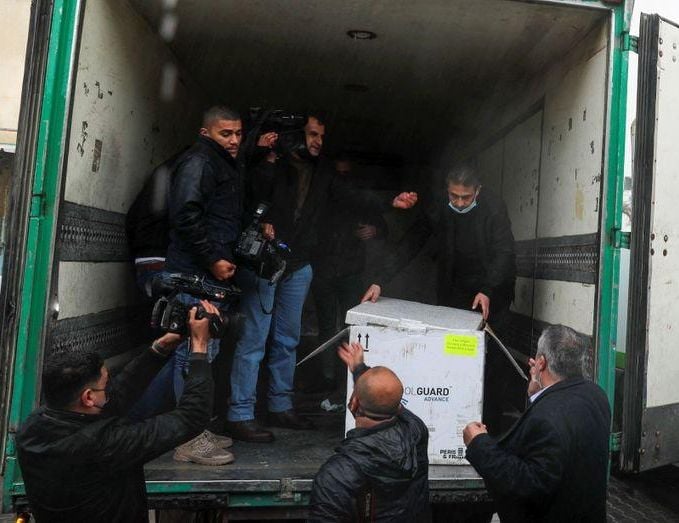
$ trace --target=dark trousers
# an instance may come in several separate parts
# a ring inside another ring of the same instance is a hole
[[[513,423],[512,415],[522,411],[525,405],[526,397],[526,382],[520,378],[495,341],[487,337],[486,359],[484,377],[484,391],[483,420],[492,435],[499,435],[508,429]],[[505,331],[509,318],[509,308],[512,300],[507,297],[502,296],[491,299],[488,323],[499,336]],[[456,308],[470,310],[476,293],[454,289],[445,301],[444,305]],[[481,312],[480,306],[475,310]]]
[[[347,310],[359,304],[361,298],[365,290],[361,274],[354,274],[343,276],[329,276],[322,274],[313,276],[312,289],[315,302],[319,329],[319,344],[325,342],[337,333],[344,325]],[[341,375],[342,365],[335,350],[328,349],[319,355],[323,379],[328,382],[333,382]]]

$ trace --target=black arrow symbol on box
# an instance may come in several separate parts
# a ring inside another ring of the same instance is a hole
[[[357,337],[359,345],[361,343],[362,335],[359,333]]]
[[[365,338],[365,349],[367,350],[369,346],[369,335],[370,334],[366,333]]]

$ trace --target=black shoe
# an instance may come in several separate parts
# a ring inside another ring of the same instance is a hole
[[[247,442],[268,443],[275,441],[273,433],[260,427],[254,420],[248,420],[244,421],[226,421],[225,428],[227,433],[234,439]]]
[[[268,415],[268,425],[283,428],[287,428],[295,430],[310,430],[315,428],[314,424],[309,420],[301,417],[297,415],[294,409],[284,411],[275,413],[269,412]]]

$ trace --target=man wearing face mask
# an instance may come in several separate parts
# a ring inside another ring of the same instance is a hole
[[[316,522],[383,521],[393,523],[430,522],[428,483],[428,431],[421,419],[400,405],[404,387],[398,377],[386,367],[367,367],[363,361],[363,348],[359,343],[345,344],[338,349],[339,356],[353,374],[355,387],[348,406],[356,421],[356,428],[348,432],[337,451],[321,468],[315,477],[311,495],[309,521]]]
[[[589,349],[584,337],[568,327],[557,325],[546,328],[539,339],[536,357],[530,360],[531,380],[528,387],[530,405],[508,433],[496,440],[487,434],[486,426],[479,422],[471,422],[464,428],[463,437],[467,448],[466,457],[483,478],[490,494],[494,498],[501,522],[605,522],[611,412],[606,395],[600,387],[582,376]]]
[[[494,326],[503,321],[513,299],[516,271],[513,236],[510,222],[504,202],[490,190],[482,187],[474,167],[468,163],[454,168],[446,177],[448,203],[445,211],[437,213],[438,223],[423,214],[391,257],[380,271],[380,280],[373,284],[364,295],[363,301],[377,301],[381,292],[381,283],[389,280],[414,257],[432,235],[436,236],[436,244],[440,250],[437,254],[439,268],[438,273],[438,304],[457,308],[478,310]]]
[[[184,393],[175,410],[134,423],[125,416],[151,380],[168,360],[180,340],[179,335],[169,333],[161,337],[127,364],[118,375],[111,377],[100,355],[92,349],[69,349],[48,356],[43,367],[42,392],[45,404],[29,415],[16,434],[17,455],[32,513],[38,522],[95,521],[148,521],[148,513],[143,465],[200,433],[209,422],[213,399],[213,382],[207,354],[210,337],[208,318],[196,319],[196,308],[189,311],[190,348],[190,365]],[[209,302],[201,302],[207,313],[219,313]]]
[[[451,170],[446,177],[448,204],[436,212],[437,219],[431,219],[428,214],[422,213],[397,247],[374,272],[377,276],[363,297],[363,301],[375,301],[380,297],[382,283],[388,281],[414,258],[432,236],[438,266],[437,303],[444,306],[480,311],[493,329],[501,333],[508,320],[509,307],[514,297],[516,270],[513,233],[504,202],[489,189],[482,187],[473,164],[463,164]],[[509,364],[495,347],[491,346],[487,352],[484,388],[484,418],[495,433],[504,428],[501,424],[503,413],[523,409],[522,383],[514,378],[513,373],[504,371]]]

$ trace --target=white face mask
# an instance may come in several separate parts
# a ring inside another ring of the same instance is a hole
[[[450,209],[459,214],[465,214],[469,212],[474,209],[477,205],[477,200],[475,195],[473,202],[468,205],[468,206],[461,209],[458,208],[453,205],[452,202],[449,202],[448,205]]]

